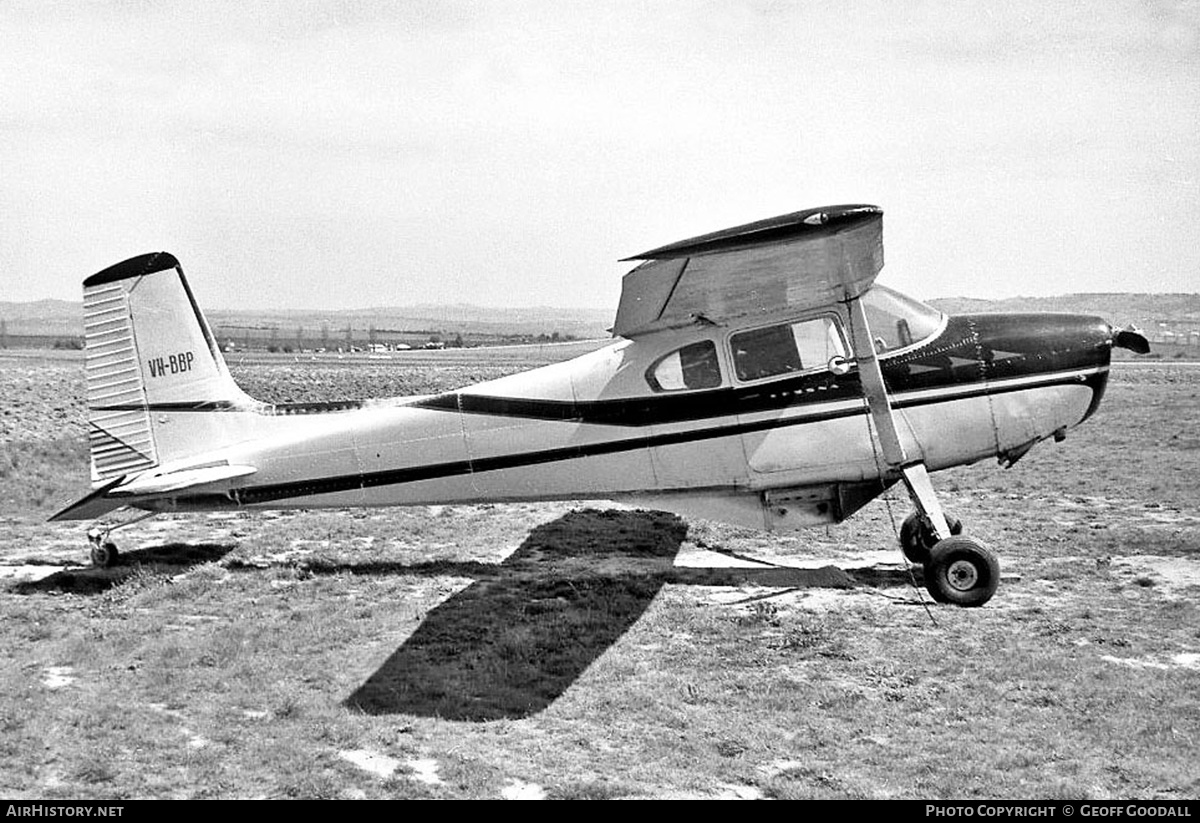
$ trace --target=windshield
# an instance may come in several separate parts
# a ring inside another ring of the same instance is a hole
[[[863,296],[862,301],[874,340],[877,353],[887,352],[917,344],[934,335],[942,327],[943,314],[932,307],[884,286],[875,285]]]

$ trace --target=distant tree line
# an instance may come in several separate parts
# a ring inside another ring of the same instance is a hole
[[[413,348],[464,348],[482,345],[502,345],[567,342],[577,340],[577,336],[556,330],[538,334],[493,334],[427,329],[401,329],[379,328],[371,324],[364,330],[348,325],[339,329],[331,329],[328,323],[322,323],[318,333],[312,334],[303,326],[296,327],[289,336],[280,326],[223,324],[215,328],[216,336],[223,350],[262,350],[281,353],[324,351],[387,350]]]

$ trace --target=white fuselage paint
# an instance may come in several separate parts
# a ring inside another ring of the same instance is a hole
[[[774,410],[638,426],[499,415],[414,405],[422,398],[398,399],[343,412],[283,416],[230,411],[242,433],[241,442],[204,457],[258,468],[254,475],[214,489],[247,506],[271,508],[417,505],[421,504],[630,497],[746,495],[756,498],[761,491],[877,480],[885,470],[864,400],[857,398],[805,403]],[[1108,370],[1106,366],[992,382],[984,395],[981,383],[894,393],[891,398],[905,449],[933,470],[974,462],[1043,438],[1083,420],[1094,397],[1083,381],[1088,374]],[[694,328],[618,342],[577,359],[463,389],[461,396],[580,403],[648,397],[645,370],[666,351],[699,338]],[[272,499],[239,498],[239,489],[276,488]],[[203,504],[161,500],[154,507],[196,508]],[[724,347],[718,346],[726,376],[731,373]],[[341,487],[330,491],[329,478],[340,478]],[[187,413],[169,413],[184,425]],[[710,335],[719,344],[725,335]]]

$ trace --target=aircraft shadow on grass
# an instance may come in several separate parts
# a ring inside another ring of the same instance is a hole
[[[910,579],[903,570],[869,569],[849,573],[832,565],[816,569],[773,567],[675,567],[675,560],[689,528],[679,517],[661,511],[576,510],[532,530],[519,548],[501,563],[439,561],[415,564],[381,562],[305,564],[313,574],[402,575],[470,577],[475,582],[427,613],[416,631],[345,701],[347,706],[371,715],[401,713],[468,721],[526,718],[546,708],[639,619],[665,584],[728,586],[750,585],[776,590],[747,600],[770,597],[793,589],[904,585]],[[102,594],[145,568],[175,574],[200,564],[219,561],[236,548],[236,543],[176,543],[127,551],[113,568],[76,567],[10,587],[17,594],[59,593]],[[229,569],[252,572],[262,567],[227,559]]]
[[[534,529],[516,552],[499,565],[438,563],[392,568],[386,563],[373,570],[353,565],[353,573],[460,574],[476,578],[472,584],[428,613],[418,628],[346,701],[346,706],[374,715],[400,713],[467,721],[526,718],[546,708],[635,623],[665,583],[730,586],[746,584],[784,589],[814,587],[851,588],[861,583],[898,585],[908,580],[905,572],[872,572],[868,581],[832,566],[813,570],[786,568],[675,568],[674,560],[687,534],[687,525],[675,515],[660,512],[584,510],[571,513]],[[311,569],[320,574],[346,568]]]
[[[122,552],[119,563],[109,568],[89,566],[67,567],[41,579],[14,584],[9,590],[17,594],[60,594],[99,595],[119,585],[140,572],[157,571],[172,575],[179,574],[195,566],[219,561],[236,548],[236,543],[190,543],[174,542]]]

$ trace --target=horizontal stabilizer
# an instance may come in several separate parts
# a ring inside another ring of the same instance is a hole
[[[217,465],[198,468],[192,468],[165,472],[157,471],[145,472],[109,492],[113,497],[159,495],[245,476],[256,472],[256,467],[241,465]]]
[[[124,502],[107,497],[108,492],[120,483],[123,478],[117,478],[94,490],[89,494],[50,517],[48,521],[81,520],[94,520],[101,517],[109,512],[122,507]]]
[[[147,471],[128,480],[124,477],[114,479],[52,516],[49,521],[78,520],[95,520],[112,511],[127,505],[137,505],[139,499],[150,498],[246,476],[256,472],[256,468],[251,466],[222,464],[196,468],[186,468],[175,471]]]

